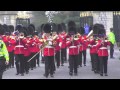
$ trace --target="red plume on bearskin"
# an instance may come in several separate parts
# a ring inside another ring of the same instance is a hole
[[[50,23],[46,23],[43,28],[44,32],[47,33],[51,33],[51,27]]]

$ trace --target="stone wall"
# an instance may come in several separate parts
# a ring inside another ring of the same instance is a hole
[[[98,11],[97,13],[97,11],[95,12],[94,10],[93,15],[93,23],[96,24],[94,23],[99,23],[104,24],[105,28],[107,32],[107,35],[110,31],[110,28],[113,27],[113,13],[111,12],[106,11],[102,12]]]

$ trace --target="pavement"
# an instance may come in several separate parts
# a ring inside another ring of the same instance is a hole
[[[87,50],[87,59],[86,66],[80,67],[78,69],[78,76],[69,76],[69,73],[68,62],[63,65],[65,66],[59,66],[61,67],[57,69],[56,67],[56,71],[55,74],[53,78],[49,76],[47,79],[116,79],[120,79],[120,62],[119,58],[120,56],[120,52],[118,48],[116,46],[115,49],[114,53],[115,59],[110,59],[109,57],[108,62],[108,76],[100,76],[99,74],[95,74],[92,70],[91,72],[91,66],[90,57],[89,50]],[[32,71],[31,69],[29,74],[25,74],[24,76],[19,75],[15,75],[16,73],[16,68],[12,68],[7,70],[8,71],[5,71],[3,75],[3,79],[46,79],[43,75],[45,70],[44,64],[41,63],[40,66],[33,70]]]

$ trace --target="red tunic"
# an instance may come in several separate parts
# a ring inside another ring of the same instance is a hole
[[[31,52],[30,51],[30,38],[28,37],[26,38],[24,38],[23,42],[25,46],[24,49],[24,56],[30,56]]]
[[[51,45],[47,45],[43,50],[44,57],[45,56],[54,56],[55,51],[53,46]],[[43,38],[46,40],[48,40],[48,38],[46,37]],[[52,43],[53,45],[53,42]]]
[[[40,51],[39,47],[40,43],[40,42],[39,38],[35,37],[34,37],[30,40],[31,46],[30,50],[31,52],[32,53],[36,53]]]
[[[55,52],[61,51],[60,50],[59,41],[59,37],[55,40],[56,42],[57,43],[55,47]]]
[[[109,41],[105,41],[102,45],[102,40],[99,40],[96,46],[98,49],[99,47],[97,54],[98,52],[98,56],[108,56],[109,55],[108,52],[107,46],[111,44],[110,43]]]
[[[90,49],[90,54],[97,54],[98,49],[96,48],[98,47],[93,47],[93,45],[97,45],[96,44],[95,40],[91,40],[89,41]]]
[[[80,44],[80,49],[79,47],[80,51],[80,52],[86,50],[88,45],[88,41],[87,40],[86,35],[82,36],[81,36],[79,40]]]
[[[66,33],[62,33],[64,34],[59,34],[59,41],[61,44],[62,45],[58,45],[63,49],[66,48]]]
[[[16,41],[16,45],[14,49],[14,54],[24,54],[24,46],[23,39],[20,39]]]
[[[8,44],[9,43],[7,46],[8,52],[12,52],[14,50],[16,43],[15,37],[11,36],[9,38]]]
[[[79,40],[73,40],[75,41],[71,42],[71,37],[67,38],[66,46],[68,47],[69,51],[69,55],[78,55],[79,54],[78,50]]]

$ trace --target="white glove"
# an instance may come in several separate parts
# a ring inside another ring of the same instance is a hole
[[[62,45],[61,41],[59,44],[60,48]]]
[[[52,43],[53,42],[49,41],[48,45],[52,45]]]

